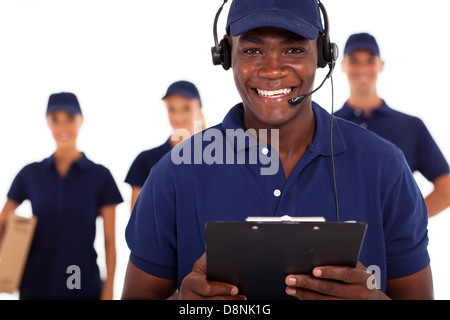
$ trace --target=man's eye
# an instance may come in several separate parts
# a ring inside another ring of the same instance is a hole
[[[254,48],[250,49],[246,49],[244,52],[248,54],[259,54],[261,53],[258,49]]]
[[[303,49],[299,48],[292,48],[288,50],[288,53],[296,54],[301,53],[305,52],[304,51]]]

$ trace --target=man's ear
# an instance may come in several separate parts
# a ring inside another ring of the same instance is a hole
[[[231,48],[232,44],[232,37],[229,35],[227,34],[223,36],[225,37],[223,38],[227,39],[228,43]]]
[[[345,55],[341,62],[341,67],[343,72],[346,73],[347,73],[347,64],[345,58],[346,60]]]
[[[84,117],[80,114],[78,114],[76,115],[78,127],[80,129],[82,126],[84,122]]]
[[[221,55],[223,60],[222,63],[223,68],[226,70],[230,69],[232,65],[231,50],[232,52],[232,37],[228,35],[225,35],[223,39],[221,41],[221,47],[222,45],[221,51]]]
[[[380,61],[379,72],[382,72],[384,70],[384,66],[385,62],[380,58]]]
[[[47,126],[50,128],[51,128],[51,115],[49,114],[47,114],[46,117]]]

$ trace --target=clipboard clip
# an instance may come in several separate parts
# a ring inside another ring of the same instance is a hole
[[[292,217],[288,215],[283,215],[285,216],[277,217],[247,217],[244,221],[251,222],[324,222],[326,221],[324,217]]]

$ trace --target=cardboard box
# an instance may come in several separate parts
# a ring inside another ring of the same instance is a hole
[[[33,237],[37,221],[37,217],[33,216],[29,218],[19,216],[11,212],[8,217],[3,236],[0,243],[0,292],[13,293],[19,288],[23,272],[27,259],[29,250]]]

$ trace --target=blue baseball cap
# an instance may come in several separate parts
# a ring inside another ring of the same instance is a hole
[[[323,29],[320,12],[317,0],[234,0],[230,8],[227,21],[226,30],[227,34],[231,34],[233,37],[257,28],[268,27],[275,27],[288,30],[310,40],[315,40],[318,36],[319,32],[323,33]]]
[[[198,90],[196,86],[192,83],[188,81],[181,80],[173,83],[169,86],[166,93],[162,99],[164,99],[170,95],[175,94],[177,94],[186,97],[190,99],[194,99],[196,98],[200,100],[200,95]]]
[[[346,43],[344,50],[344,54],[348,54],[356,50],[364,49],[369,51],[377,55],[380,55],[380,51],[377,43],[375,38],[371,35],[367,33],[357,33],[359,34],[354,34],[349,37]]]
[[[64,110],[69,112],[73,114],[82,114],[80,106],[77,98],[74,93],[63,92],[61,93],[57,93],[50,95],[48,103],[47,110],[46,114],[56,111],[60,110]]]

